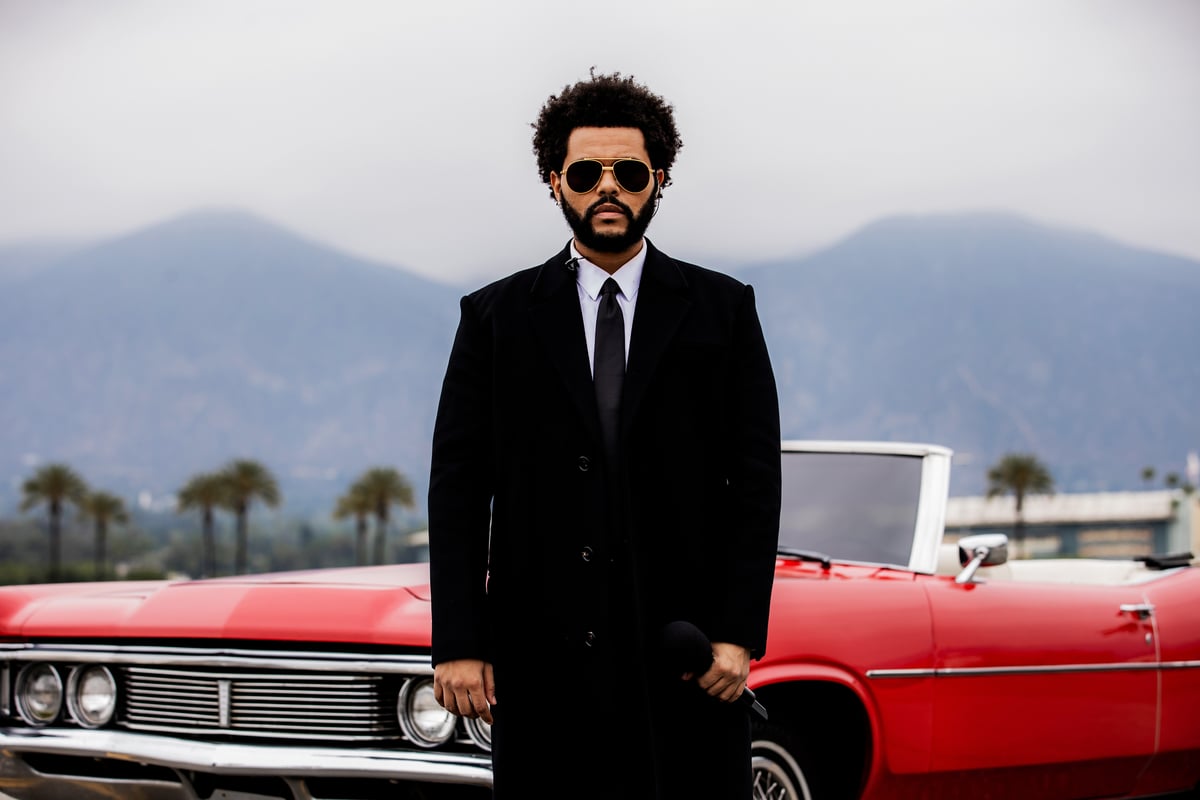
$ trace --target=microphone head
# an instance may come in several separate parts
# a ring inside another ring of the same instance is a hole
[[[713,657],[711,642],[701,630],[690,622],[680,620],[669,623],[663,627],[660,640],[660,650],[665,669],[672,673],[680,674],[685,673],[702,674],[708,670],[712,663]]]

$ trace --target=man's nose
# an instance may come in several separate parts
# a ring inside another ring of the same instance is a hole
[[[613,195],[618,194],[620,187],[616,180],[613,169],[606,169],[602,171],[600,180],[595,190],[598,194]]]

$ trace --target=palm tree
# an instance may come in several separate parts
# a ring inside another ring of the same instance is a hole
[[[1156,475],[1156,469],[1152,466],[1146,466],[1141,471],[1141,478],[1148,488],[1152,483]]]
[[[375,467],[366,471],[355,483],[369,500],[370,506],[376,518],[376,534],[374,542],[374,564],[384,564],[386,534],[390,513],[390,508],[394,503],[410,509],[415,506],[411,484],[398,470],[390,467]]]
[[[184,487],[179,491],[177,499],[177,510],[181,513],[190,509],[197,509],[201,511],[202,519],[202,547],[203,551],[201,573],[202,577],[212,577],[216,575],[216,565],[214,527],[214,509],[225,505],[224,501],[226,489],[224,476],[218,473],[202,473],[192,477]]]
[[[60,579],[61,547],[61,521],[64,503],[79,504],[87,493],[87,488],[83,479],[66,464],[54,463],[42,467],[23,484],[20,510],[24,512],[44,503],[48,510],[50,549],[49,580],[54,581]]]
[[[335,519],[343,519],[353,516],[355,520],[356,531],[355,548],[355,557],[356,565],[361,566],[366,563],[367,533],[367,520],[374,510],[374,505],[371,498],[360,483],[355,483],[338,499],[333,515]]]
[[[234,513],[236,518],[235,574],[244,574],[246,570],[248,534],[247,529],[247,517],[250,506],[256,498],[271,508],[280,505],[281,495],[276,480],[269,470],[257,461],[245,459],[231,461],[220,473],[225,485],[224,505]]]
[[[1004,495],[1010,492],[1015,496],[1015,511],[1014,540],[1016,544],[1014,555],[1022,554],[1024,537],[1023,505],[1027,494],[1053,493],[1054,481],[1047,467],[1035,455],[1008,453],[987,471],[988,486],[987,498]]]
[[[89,492],[79,505],[82,515],[93,520],[95,528],[94,576],[98,581],[106,576],[106,557],[107,529],[110,522],[121,524],[129,522],[129,516],[125,508],[124,502],[120,497],[104,491]]]

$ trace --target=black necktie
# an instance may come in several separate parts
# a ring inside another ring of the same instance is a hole
[[[620,400],[625,369],[625,336],[623,315],[616,296],[621,289],[613,278],[607,278],[600,291],[601,296],[596,322],[593,373],[594,387],[607,461],[610,468],[617,467],[617,450]]]

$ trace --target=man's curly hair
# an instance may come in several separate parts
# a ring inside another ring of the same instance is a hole
[[[533,147],[541,180],[548,185],[550,172],[562,170],[570,134],[577,127],[627,127],[641,129],[652,167],[664,171],[663,187],[671,183],[670,171],[682,142],[675,124],[672,106],[631,77],[622,77],[619,72],[597,76],[593,69],[589,79],[564,88],[560,94],[549,96],[534,124]]]

